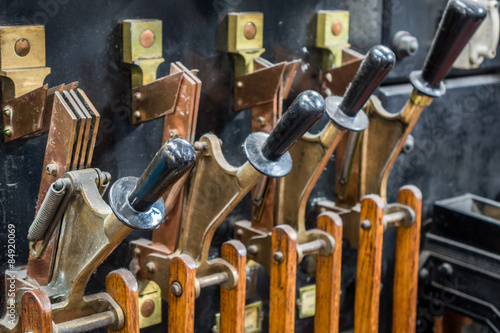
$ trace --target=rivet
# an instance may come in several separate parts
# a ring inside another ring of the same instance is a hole
[[[332,79],[332,75],[331,73],[327,73],[325,76],[325,78],[328,82],[332,82],[333,78]]]
[[[178,131],[174,129],[169,131],[169,136],[171,139],[174,138],[178,137]]]
[[[247,250],[248,254],[251,255],[256,255],[258,251],[258,249],[256,245],[250,245]]]
[[[260,127],[264,127],[266,125],[266,121],[264,117],[261,116],[257,118],[257,122]]]
[[[5,116],[10,117],[12,113],[12,108],[8,105],[7,105],[3,108],[3,112]]]
[[[15,51],[18,56],[23,57],[27,55],[30,51],[30,43],[27,39],[23,38],[21,38],[17,40],[15,44]]]
[[[337,20],[333,22],[331,29],[331,31],[334,36],[338,36],[342,31],[342,23],[339,21]]]
[[[141,112],[137,110],[137,111],[134,112],[133,115],[136,119],[140,119],[141,117]]]
[[[141,307],[141,313],[143,317],[147,317],[151,316],[154,312],[155,308],[155,303],[151,300],[149,299],[144,301]]]
[[[11,137],[12,135],[12,127],[10,126],[6,126],[4,129],[4,135],[8,137]]]
[[[171,291],[174,296],[179,297],[182,295],[183,290],[181,285],[178,281],[174,281],[171,286]]]
[[[155,36],[153,32],[151,30],[147,29],[142,32],[140,36],[140,43],[144,48],[148,48],[152,46],[154,44],[155,40]]]
[[[361,228],[364,230],[370,230],[371,228],[371,222],[369,220],[365,220],[361,222]]]
[[[324,91],[324,94],[327,96],[332,96],[332,91],[328,88],[327,87]]]
[[[134,94],[134,98],[136,101],[140,101],[142,98],[142,94],[141,92],[137,92]]]
[[[46,168],[46,173],[50,175],[55,176],[57,175],[57,165],[52,163],[50,164],[48,164]]]
[[[242,88],[243,86],[243,82],[242,81],[238,81],[236,84],[236,85],[238,88]]]
[[[147,272],[152,274],[153,273],[155,272],[156,267],[154,263],[152,262],[150,262],[146,264],[146,268]]]
[[[135,247],[133,252],[135,255],[139,255],[141,252],[140,248],[139,247]]]
[[[273,255],[274,260],[275,260],[280,263],[282,263],[284,260],[284,255],[282,251],[276,251]]]
[[[254,39],[257,31],[257,29],[254,23],[253,22],[249,22],[245,25],[244,30],[244,34],[245,38],[249,40]]]
[[[238,229],[236,233],[237,237],[241,238],[243,235],[243,230],[242,229]]]

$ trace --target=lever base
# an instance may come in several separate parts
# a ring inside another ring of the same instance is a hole
[[[368,118],[366,114],[361,110],[353,117],[346,115],[339,107],[340,103],[342,102],[343,98],[339,96],[332,96],[325,99],[325,110],[329,118],[333,122],[339,127],[346,130],[358,132],[366,129],[368,125]]]
[[[150,230],[155,228],[163,221],[165,214],[165,206],[162,198],[156,201],[150,209],[144,212],[137,211],[131,207],[128,198],[135,186],[138,180],[138,177],[125,177],[120,179],[111,187],[109,195],[110,206],[117,218],[124,224],[132,229],[143,230]]]
[[[278,158],[276,161],[270,160],[263,156],[262,152],[262,148],[269,135],[262,132],[251,133],[245,141],[244,148],[245,153],[248,160],[253,167],[261,173],[269,177],[278,178],[286,176],[291,171],[292,163],[291,154],[287,152]]]
[[[434,87],[424,80],[422,76],[422,71],[414,71],[410,73],[410,80],[414,88],[421,93],[434,98],[438,98],[444,95],[446,91],[446,87],[442,81],[440,82],[439,87]]]

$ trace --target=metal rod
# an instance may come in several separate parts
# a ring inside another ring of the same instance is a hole
[[[383,221],[386,228],[396,226],[401,222],[407,217],[406,213],[402,211],[398,211],[398,212],[389,213],[384,215]]]
[[[110,311],[100,313],[80,318],[56,324],[53,331],[55,333],[77,333],[89,331],[108,326],[114,323],[116,319],[114,313]]]
[[[300,249],[303,255],[306,255],[318,252],[319,251],[326,246],[324,241],[320,239],[318,239],[313,241],[306,243],[300,245]]]
[[[222,272],[218,273],[202,277],[201,277],[197,279],[199,284],[200,289],[208,286],[221,284],[229,280],[229,276],[227,272]]]

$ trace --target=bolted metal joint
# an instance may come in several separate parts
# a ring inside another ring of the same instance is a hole
[[[178,281],[174,281],[171,286],[171,291],[174,296],[179,297],[182,295],[183,291],[182,285]]]

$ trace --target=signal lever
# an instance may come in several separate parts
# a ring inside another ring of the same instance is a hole
[[[240,242],[229,242],[223,245],[222,258],[208,259],[209,248],[215,231],[231,211],[263,176],[282,177],[291,172],[292,160],[288,149],[311,127],[320,119],[324,112],[323,98],[313,91],[307,91],[300,94],[287,111],[270,134],[259,132],[250,134],[244,144],[244,150],[248,161],[238,168],[229,165],[222,154],[220,142],[214,134],[205,134],[195,146],[200,147],[195,168],[191,174],[190,186],[177,249],[172,255],[153,253],[146,257],[145,266],[148,277],[159,285],[162,291],[162,297],[169,302],[169,329],[177,332],[192,331],[193,322],[186,319],[193,315],[195,298],[203,287],[216,284],[221,284],[221,330],[235,325],[243,331],[244,318],[245,266],[246,251]],[[236,307],[242,311],[227,311]]]
[[[320,133],[314,135],[306,132],[289,151],[296,165],[287,176],[277,180],[275,218],[276,224],[285,224],[293,227],[297,234],[297,261],[290,264],[296,266],[306,254],[318,254],[317,274],[322,271],[325,275],[317,279],[317,315],[315,319],[315,328],[320,331],[319,326],[333,327],[339,325],[333,322],[335,307],[335,298],[339,298],[340,262],[329,269],[325,266],[335,257],[340,258],[341,248],[336,248],[336,241],[341,243],[342,231],[342,224],[339,218],[330,214],[322,215],[318,221],[319,229],[305,230],[305,216],[308,198],[315,184],[344,134],[348,131],[362,131],[368,126],[368,119],[365,113],[361,111],[362,107],[395,63],[395,54],[385,46],[376,46],[369,51],[343,97],[335,96],[326,98],[326,112],[330,120]],[[249,258],[263,265],[268,273],[272,272],[271,266],[274,260],[269,255],[272,245],[272,237],[271,230],[263,230],[247,221],[236,222],[235,238],[242,240],[249,250]],[[336,290],[329,296],[324,290]],[[321,317],[323,311],[328,314]],[[290,285],[295,286],[295,279]],[[287,314],[279,314],[280,318]],[[276,294],[275,298],[283,297]]]
[[[121,330],[126,324],[129,330],[139,325],[133,318],[137,318],[137,284],[132,274],[123,270],[109,275],[107,279],[107,293],[84,296],[85,287],[91,275],[104,260],[129,233],[132,229],[149,230],[158,226],[163,220],[165,213],[163,194],[192,167],[195,161],[195,150],[189,142],[183,139],[174,139],[167,142],[155,156],[141,177],[125,177],[118,180],[110,189],[110,207],[105,203],[98,189],[109,182],[109,176],[97,169],[89,169],[67,172],[58,184],[56,190],[65,195],[47,195],[45,200],[53,200],[49,203],[44,202],[30,231],[32,237],[49,237],[47,230],[56,229],[57,252],[53,269],[46,285],[35,284],[31,278],[21,271],[17,271],[19,287],[16,297],[20,298],[24,313],[42,314],[45,320],[59,332],[79,332],[107,326],[114,331]],[[17,331],[21,329],[18,321],[12,326],[5,317],[1,323],[7,331]],[[36,322],[22,317],[22,332],[28,332]],[[119,293],[124,293],[129,296],[125,297]]]

